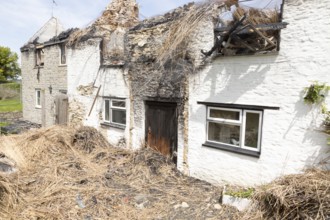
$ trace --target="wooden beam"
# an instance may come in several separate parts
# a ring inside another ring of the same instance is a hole
[[[95,97],[92,105],[90,111],[88,115],[88,118],[90,116],[93,108],[95,104],[96,100],[99,95],[100,90],[102,85],[100,85],[98,89],[97,93]]]

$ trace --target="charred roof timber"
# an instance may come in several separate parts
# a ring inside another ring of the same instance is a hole
[[[252,8],[248,9],[239,6],[238,1],[227,0],[220,14],[217,25],[214,30],[215,40],[215,46],[209,51],[200,51],[206,56],[210,56],[216,51],[218,55],[230,55],[253,54],[261,54],[279,51],[280,34],[280,30],[285,28],[289,23],[282,22],[283,6],[284,2],[281,2],[282,6],[280,11],[273,9],[260,9]]]

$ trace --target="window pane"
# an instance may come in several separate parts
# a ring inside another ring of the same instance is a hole
[[[105,100],[105,121],[110,121],[110,101],[109,100]]]
[[[121,107],[125,108],[126,104],[125,106],[125,101],[113,100],[112,102],[112,106],[115,107]]]
[[[37,102],[36,105],[40,106],[41,104],[41,93],[39,89],[38,91],[37,89],[36,94],[37,98],[36,96],[37,101],[35,102]]]
[[[66,53],[65,48],[66,50],[65,45],[66,44],[62,44],[61,46],[60,44],[61,56],[61,64],[66,64]]]
[[[247,112],[246,115],[246,120],[245,139],[245,146],[256,148],[258,148],[259,127],[259,122],[260,120],[259,113],[253,113]]]
[[[123,110],[112,109],[112,121],[113,123],[117,123],[121,124],[126,125],[126,112],[127,111]]]
[[[240,126],[234,125],[230,125],[218,123],[209,122],[208,133],[208,140],[213,141],[215,141],[228,144],[239,146],[240,138]]]
[[[214,109],[210,109],[210,117],[217,118],[233,120],[240,120],[240,112],[236,111],[230,111]]]

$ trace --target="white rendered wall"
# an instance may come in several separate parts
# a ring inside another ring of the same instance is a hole
[[[102,134],[106,137],[111,144],[118,146],[118,145],[122,146],[129,145],[129,140],[128,135],[130,119],[129,118],[129,108],[130,104],[129,99],[129,90],[124,76],[124,72],[122,68],[109,67],[105,68],[100,68],[101,53],[99,44],[101,40],[93,39],[81,44],[77,47],[68,51],[68,93],[70,105],[73,109],[69,113],[71,121],[74,116],[72,115],[79,113],[83,115],[81,124],[94,127],[100,130]],[[122,98],[126,100],[127,111],[126,112],[126,128],[122,129],[108,126],[101,126],[103,119],[103,114],[104,96]],[[87,88],[88,91],[92,91],[92,94],[82,94],[81,90],[78,90],[79,86],[83,86]],[[97,99],[89,117],[90,108],[91,109],[98,90],[101,85],[101,88]],[[79,105],[79,108],[74,108],[75,105]],[[94,83],[95,88],[91,88]]]
[[[316,2],[310,1],[301,1],[293,5],[289,2],[284,9],[284,21],[289,23],[288,27],[281,32],[281,49],[278,55],[243,56],[229,57],[220,57],[215,60],[202,71],[190,78],[189,144],[188,159],[190,175],[217,184],[227,183],[243,185],[252,185],[266,183],[283,174],[299,173],[310,166],[317,163],[328,148],[325,134],[319,131],[322,119],[319,109],[306,105],[303,101],[303,89],[308,86],[314,81],[324,82],[330,85],[330,51],[330,19],[328,19],[330,12],[330,0]],[[206,139],[206,106],[197,104],[197,101],[227,103],[273,106],[279,106],[280,110],[264,110],[261,154],[260,158],[256,158],[202,146]]]

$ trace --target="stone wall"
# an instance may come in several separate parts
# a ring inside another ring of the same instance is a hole
[[[35,51],[33,50],[22,52],[21,58],[22,66],[22,91],[23,113],[24,119],[29,121],[47,126],[53,125],[55,121],[54,99],[56,95],[62,93],[59,91],[67,90],[67,65],[60,65],[60,48],[58,44],[43,47],[44,55],[44,66],[39,68],[35,66]],[[36,107],[36,95],[35,90],[40,88],[41,92],[42,108]],[[49,87],[52,86],[52,93],[50,93]],[[39,80],[36,78],[39,72]]]
[[[0,122],[11,122],[16,121],[22,118],[23,117],[22,112],[3,112],[5,113],[0,113]]]

